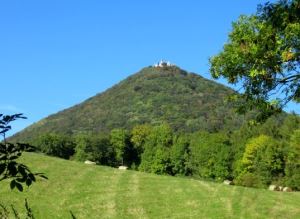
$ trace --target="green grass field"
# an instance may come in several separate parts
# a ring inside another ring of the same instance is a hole
[[[0,182],[0,202],[8,206],[13,203],[19,211],[24,213],[24,199],[27,198],[36,218],[71,218],[70,211],[78,218],[186,218],[285,218],[300,218],[300,192],[294,193],[272,192],[267,190],[228,186],[221,184],[190,179],[166,176],[160,176],[133,171],[124,171],[112,168],[100,166],[91,166],[78,162],[69,161],[37,154],[27,154],[21,159],[35,172],[44,172],[50,180],[40,180],[22,193],[10,190],[8,182]]]

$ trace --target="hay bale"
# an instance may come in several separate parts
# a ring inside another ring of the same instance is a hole
[[[292,192],[292,189],[289,187],[284,187],[282,191],[285,192]]]
[[[269,188],[270,191],[278,191],[279,189],[277,185],[270,185]]]
[[[126,166],[119,166],[118,169],[121,170],[127,170],[129,168]]]
[[[224,179],[223,184],[228,185],[233,185],[233,181],[229,180],[225,180]]]
[[[96,165],[96,162],[91,161],[87,160],[83,163],[90,165]]]

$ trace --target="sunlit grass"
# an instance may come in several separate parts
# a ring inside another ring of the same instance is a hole
[[[166,176],[160,176],[133,171],[124,171],[112,168],[100,166],[89,166],[79,162],[69,161],[37,154],[25,154],[22,160],[36,172],[44,172],[50,180],[40,180],[22,193],[10,190],[7,182],[0,182],[0,202],[8,206],[12,204],[22,213],[24,213],[24,199],[27,198],[36,218],[71,218],[70,211],[78,218],[296,218],[300,218],[300,193],[294,193],[272,192],[267,190],[228,186],[221,184],[190,179]]]

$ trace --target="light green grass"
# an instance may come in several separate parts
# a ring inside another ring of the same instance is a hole
[[[190,179],[165,176],[160,176],[133,171],[124,171],[112,168],[99,166],[91,166],[78,162],[69,161],[36,154],[27,154],[21,159],[35,172],[44,172],[50,180],[40,180],[22,193],[10,190],[7,182],[0,182],[0,201],[8,206],[13,203],[20,212],[24,212],[24,199],[27,198],[32,208],[36,218],[46,219],[61,218],[71,218],[69,211],[71,210],[78,219],[83,218],[179,218],[273,218],[300,218],[300,193],[294,193],[272,192],[267,190],[228,186],[221,184]]]

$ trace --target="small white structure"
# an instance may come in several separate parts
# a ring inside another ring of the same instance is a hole
[[[159,61],[159,62],[154,64],[153,67],[159,68],[160,67],[173,66],[175,65],[170,63],[172,62],[168,61],[163,60]]]
[[[96,162],[91,161],[87,160],[83,163],[90,165],[96,165]]]
[[[126,166],[119,166],[118,169],[121,170],[127,170],[129,168]]]

